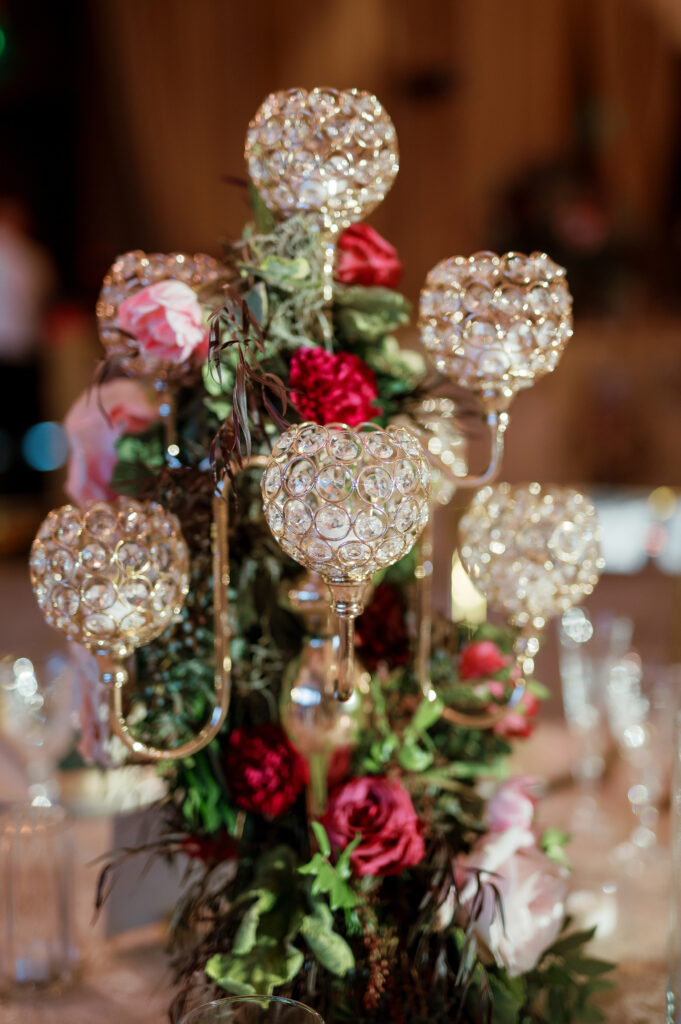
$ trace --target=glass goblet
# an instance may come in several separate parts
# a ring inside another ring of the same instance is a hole
[[[313,1010],[301,1003],[286,998],[270,996],[249,996],[223,999],[211,1002],[195,1008],[182,1018],[179,1024],[324,1024],[323,1018]]]

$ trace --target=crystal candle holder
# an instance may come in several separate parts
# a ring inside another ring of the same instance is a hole
[[[320,574],[331,590],[332,610],[342,620],[341,649],[335,695],[344,700],[351,695],[353,621],[363,610],[364,591],[372,573],[395,563],[411,549],[429,519],[430,473],[427,457],[418,439],[404,427],[377,428],[374,424],[363,424],[353,430],[342,423],[325,426],[307,422],[290,428],[276,441],[261,482],[265,516],[272,533],[284,551],[302,565]]]
[[[555,369],[566,343],[572,335],[572,299],[567,286],[565,270],[543,253],[524,254],[511,252],[502,256],[482,251],[470,257],[456,257],[439,262],[428,274],[420,299],[419,326],[423,345],[433,356],[437,369],[462,386],[492,398],[509,400],[519,389],[529,387],[539,378]]]
[[[49,513],[39,530],[30,553],[30,576],[36,598],[47,623],[100,656],[100,669],[103,681],[113,688],[112,727],[130,750],[152,759],[185,757],[186,748],[160,752],[131,738],[122,710],[122,691],[128,677],[122,662],[138,647],[158,637],[180,612],[189,588],[189,554],[177,518],[155,502],[139,502],[121,496],[112,503],[98,502],[80,510],[69,504]]]
[[[399,168],[396,132],[393,123],[376,97],[364,91],[317,88],[310,91],[295,89],[273,93],[267,97],[250,123],[247,134],[245,152],[250,177],[266,205],[284,217],[305,211],[318,215],[326,227],[335,232],[367,216],[383,199],[391,187]]]
[[[216,286],[224,276],[224,268],[213,258],[204,254],[170,253],[146,253],[139,249],[119,255],[104,277],[96,308],[99,336],[107,356],[116,360],[118,366],[130,375],[156,378],[160,373],[171,378],[187,376],[187,366],[183,364],[172,366],[163,363],[152,353],[141,350],[135,339],[121,329],[118,317],[119,307],[127,298],[146,287],[165,281],[180,281],[196,292]]]
[[[543,487],[537,483],[513,486],[503,483],[480,490],[459,525],[461,559],[474,584],[492,606],[504,612],[509,622],[519,630],[515,651],[522,673],[529,676],[534,668],[534,658],[539,648],[538,635],[549,619],[563,613],[592,592],[604,565],[600,547],[598,521],[594,507],[583,494],[569,488]],[[513,704],[523,695],[523,681],[521,676],[516,682]]]

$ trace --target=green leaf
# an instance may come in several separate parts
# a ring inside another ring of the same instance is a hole
[[[323,825],[318,821],[311,821],[311,827],[322,855],[328,858],[331,854],[331,845],[326,831]]]
[[[419,773],[426,770],[434,762],[433,754],[424,750],[418,744],[413,741],[406,741],[398,752],[398,761],[401,767],[407,771]]]
[[[589,977],[596,977],[603,974],[608,973],[614,969],[614,965],[610,962],[594,958],[575,958],[569,960],[569,965],[571,970],[581,975]]]
[[[210,958],[205,967],[206,973],[219,985],[228,992],[237,995],[258,994],[271,995],[275,987],[289,983],[298,973],[304,965],[304,954],[289,943],[282,943],[266,937],[260,940],[252,952],[245,956],[218,954]]]
[[[586,1024],[600,1024],[607,1019],[606,1018],[602,1011],[593,1006],[589,1005],[578,1009],[575,1012],[575,1019]]]
[[[493,997],[494,1013],[494,1024],[518,1024],[519,1015],[525,1000],[526,987],[522,977],[512,979],[505,975],[502,977],[489,973],[488,978]]]
[[[322,916],[324,915],[305,915],[299,931],[321,965],[336,976],[342,977],[355,967],[354,957],[350,947],[344,938],[333,930]]]
[[[266,890],[261,890],[255,902],[248,909],[243,917],[236,934],[232,950],[234,954],[239,955],[251,952],[256,943],[258,928],[262,915],[273,909],[276,903],[276,895]]]
[[[266,323],[268,315],[268,301],[267,288],[263,282],[258,282],[245,296],[246,303],[256,319],[262,326]]]
[[[339,857],[336,864],[336,871],[341,878],[345,880],[349,879],[352,873],[351,866],[351,855],[361,842],[362,836],[359,832],[348,845],[344,848]]]
[[[418,733],[426,731],[430,728],[440,719],[444,706],[444,702],[438,697],[433,700],[423,699],[418,706],[414,714],[410,723],[409,728]]]

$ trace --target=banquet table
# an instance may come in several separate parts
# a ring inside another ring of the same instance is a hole
[[[601,900],[600,911],[613,924],[613,911],[616,906],[617,922],[611,933],[593,941],[592,954],[616,961],[615,990],[600,1000],[608,1021],[624,1024],[647,1024],[664,1019],[670,864],[665,817],[660,826],[660,845],[647,868],[634,878],[612,864],[611,849],[628,834],[632,823],[626,799],[627,778],[624,766],[617,761],[596,796],[600,807],[593,825],[576,831],[569,850],[573,867],[572,890]],[[168,1020],[167,1012],[172,993],[172,982],[163,947],[164,928],[162,922],[133,929],[107,939],[104,916],[93,922],[93,897],[99,865],[92,862],[112,847],[112,819],[87,817],[76,820],[77,854],[76,913],[81,962],[72,981],[46,990],[30,989],[4,997],[0,1004],[1,1024],[160,1024]],[[565,769],[569,762],[569,740],[562,725],[550,722],[542,725],[516,757],[514,771],[538,773],[537,766],[550,765],[548,794],[539,802],[539,826],[569,828],[585,796],[567,782]]]

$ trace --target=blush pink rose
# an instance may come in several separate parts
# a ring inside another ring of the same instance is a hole
[[[65,417],[64,424],[70,447],[70,454],[65,490],[70,499],[80,506],[95,500],[109,500],[113,495],[109,484],[117,461],[116,442],[124,433],[144,432],[159,416],[156,399],[152,392],[136,380],[121,378],[103,383],[98,389],[90,389],[78,398]]]
[[[457,859],[455,868],[459,886],[459,914],[462,925],[468,921],[473,909],[477,888],[476,870],[482,872],[483,898],[481,911],[472,925],[481,957],[493,960],[514,978],[533,969],[543,953],[557,939],[565,914],[564,902],[567,892],[567,872],[543,853],[537,846],[533,832],[519,827],[512,827],[500,832],[490,833],[479,839],[468,854]],[[503,909],[503,921],[498,907],[492,883],[500,893]]]
[[[532,734],[535,724],[534,720],[541,706],[539,699],[526,689],[518,703],[499,721],[494,725],[493,729],[496,734],[510,738],[527,738]],[[506,688],[501,682],[492,681],[487,684],[490,694],[500,700],[505,698]]]
[[[390,780],[380,776],[367,776],[348,780],[332,792],[322,821],[332,844],[343,849],[361,832],[361,841],[351,855],[351,867],[357,876],[371,875],[375,876],[398,875],[406,869],[419,863],[425,855],[425,845],[421,833],[420,824],[408,793],[398,780]]]
[[[195,292],[185,283],[173,280],[164,280],[151,285],[136,292],[121,303],[118,313],[118,322],[121,328],[133,337],[144,354],[165,363],[183,364],[195,356],[202,360],[206,358],[208,351],[208,329],[203,322],[203,312]]]
[[[510,779],[499,787],[488,803],[485,812],[485,824],[489,831],[494,832],[504,831],[509,828],[517,828],[530,829],[534,820],[535,800],[531,795],[532,789],[537,784],[537,780],[528,776],[523,776]]]

